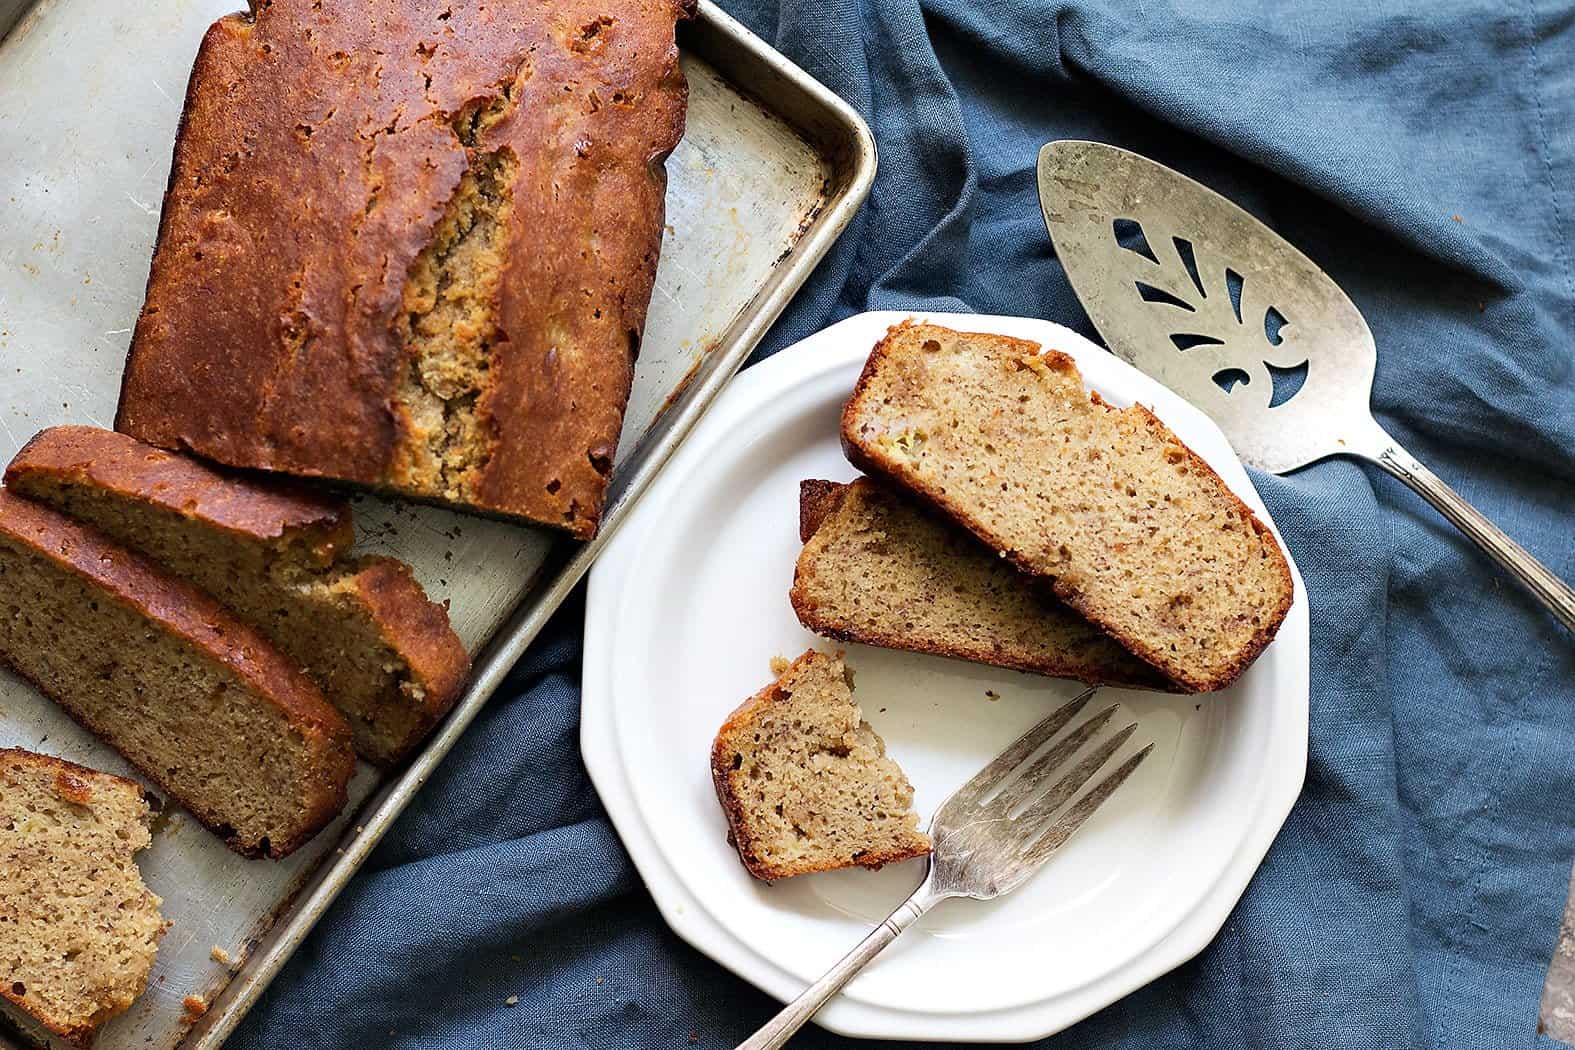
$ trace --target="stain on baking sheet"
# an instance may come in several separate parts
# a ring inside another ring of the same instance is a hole
[[[678,403],[698,376],[709,356],[717,347],[716,341],[712,340],[697,352],[689,369],[678,383],[671,391],[658,409],[652,421],[653,428],[665,415],[668,411]]]

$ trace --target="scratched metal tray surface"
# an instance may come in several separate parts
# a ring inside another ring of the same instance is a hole
[[[670,454],[834,241],[868,192],[876,161],[869,131],[849,107],[705,0],[698,20],[682,29],[681,45],[691,93],[686,136],[668,163],[667,227],[652,304],[602,533],[583,545],[517,526],[369,497],[355,498],[361,547],[410,562],[430,595],[450,602],[454,626],[477,659],[472,684],[451,717],[407,768],[386,777],[363,765],[352,784],[351,803],[337,822],[285,862],[248,861],[234,855],[178,808],[166,809],[140,865],[171,923],[146,994],[103,1031],[100,1049],[219,1046],[453,744],[507,671],[583,573]],[[141,301],[186,80],[201,35],[211,20],[237,9],[237,0],[172,0],[131,6],[84,0],[43,0],[19,16],[0,49],[0,463],[40,428],[63,422],[111,425],[125,349]],[[0,746],[25,746],[123,775],[134,771],[21,681],[0,670]]]

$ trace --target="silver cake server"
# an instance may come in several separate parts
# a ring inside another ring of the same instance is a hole
[[[1330,277],[1300,252],[1241,208],[1186,176],[1129,151],[1088,141],[1056,141],[1043,146],[1038,158],[1039,195],[1050,236],[1077,296],[1110,350],[1210,414],[1247,464],[1281,474],[1335,454],[1352,455],[1376,464],[1415,490],[1526,587],[1567,627],[1575,630],[1575,592],[1398,444],[1373,418],[1369,405],[1378,351],[1361,313]]]

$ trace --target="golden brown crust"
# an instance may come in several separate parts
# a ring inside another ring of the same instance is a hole
[[[856,420],[869,387],[885,359],[892,354],[898,338],[913,328],[926,327],[911,318],[893,326],[873,349],[841,415],[840,440],[846,457],[858,470],[885,479],[913,495],[1002,554],[1026,574],[1046,579],[1057,597],[1143,660],[1153,663],[1159,654],[1141,639],[1102,620],[1082,596],[1057,578],[1043,574],[1001,537],[992,535],[942,490],[904,476],[894,458],[874,444],[861,445],[856,438]],[[1256,658],[1275,636],[1294,599],[1292,579],[1285,556],[1270,532],[1207,464],[1146,408],[1138,405],[1147,424],[1165,444],[1181,449],[1200,475],[1209,478],[1245,517],[1256,536],[1264,540],[1276,563],[1276,572],[1284,585],[1284,595],[1271,621],[1256,632],[1240,658],[1233,660],[1225,671],[1211,677],[1170,677],[1180,691],[1191,693],[1209,692],[1226,687]],[[1059,371],[1076,370],[1075,361],[1067,355],[1030,341],[986,333],[966,333],[972,339],[996,347],[1003,358],[1039,357],[1047,367]],[[1095,404],[1117,411],[1094,392],[1090,395]]]
[[[315,493],[288,479],[224,473],[183,454],[166,452],[124,434],[80,425],[43,430],[24,447],[5,472],[6,484],[20,495],[35,497],[60,509],[52,485],[96,489],[135,506],[167,512],[233,536],[240,543],[262,544],[265,558],[287,545],[319,570],[333,568],[351,574],[348,595],[388,648],[407,666],[411,687],[389,701],[417,713],[411,731],[393,745],[371,734],[357,743],[369,761],[382,765],[401,760],[454,704],[471,668],[468,653],[450,626],[445,608],[429,600],[408,566],[391,558],[367,557],[341,562],[354,542],[353,512],[345,499]],[[287,638],[275,637],[285,651],[300,654]],[[325,676],[319,678],[328,696],[335,696]],[[267,634],[271,625],[258,624]]]
[[[809,479],[800,481],[799,534],[801,543],[807,543],[818,530],[827,518],[836,512],[850,487],[848,484],[816,479]]]
[[[283,478],[238,476],[221,472],[188,456],[168,452],[121,433],[88,426],[60,426],[40,431],[18,452],[5,471],[5,485],[26,495],[31,482],[46,480],[98,487],[136,504],[168,510],[244,537],[272,541],[299,533],[318,566],[327,565],[350,548],[354,540],[352,511],[347,500],[316,492]]]
[[[742,703],[728,716],[714,738],[710,761],[713,785],[729,826],[728,840],[739,853],[741,861],[753,877],[764,881],[839,869],[847,865],[807,861],[799,864],[777,865],[762,857],[750,835],[743,805],[732,783],[732,762],[730,741],[733,734],[747,727],[760,709],[782,700],[781,682],[812,663],[842,658],[840,653],[835,657],[809,649],[800,656],[774,681]],[[856,865],[875,871],[887,864],[929,854],[930,849],[927,844],[922,848],[871,851],[859,857]]]
[[[190,79],[146,297],[128,357],[116,427],[162,447],[191,450],[222,463],[392,487],[405,420],[395,403],[406,356],[396,330],[404,315],[404,282],[477,156],[513,154],[501,282],[493,303],[500,333],[476,409],[490,436],[488,452],[462,508],[542,522],[587,538],[596,530],[653,284],[664,219],[665,157],[681,137],[687,96],[673,26],[694,13],[694,0],[557,0],[360,0],[349,8],[303,0],[253,0],[253,15],[221,18],[205,34]],[[456,126],[470,108],[491,104],[498,112],[467,147]],[[405,493],[443,501],[439,492]]]
[[[420,719],[405,740],[390,749],[391,754],[379,757],[386,762],[398,761],[419,743],[456,702],[466,682],[471,666],[469,655],[451,625],[446,608],[428,599],[409,566],[392,558],[370,557],[363,559],[355,578],[355,596],[378,627],[386,644],[406,661],[411,679],[421,689],[421,696],[406,696],[405,702],[420,709]]]
[[[7,985],[0,983],[0,1005],[4,1005],[51,1033],[62,1042],[79,1050],[91,1050],[96,1040],[98,1027],[120,1010],[95,1020],[76,1024],[69,1023],[55,1016],[36,1011],[28,1005],[22,997],[15,995]],[[37,1038],[35,1034],[27,1043]]]
[[[795,566],[794,582],[789,593],[790,602],[802,626],[828,639],[952,658],[1034,674],[1071,678],[1093,685],[1110,685],[1176,693],[1181,688],[1162,674],[1134,659],[1131,675],[1120,669],[1088,661],[1021,659],[1006,651],[919,641],[914,636],[863,626],[852,628],[822,610],[803,583],[804,555]],[[849,484],[809,479],[800,483],[800,538],[807,545],[826,520],[837,512],[849,491],[856,486],[875,484],[868,478],[860,478]],[[1024,575],[1023,587],[1050,590],[1035,577]]]
[[[97,532],[49,509],[0,489],[0,533],[101,590],[106,598],[130,607],[147,621],[201,649],[281,710],[310,750],[319,775],[296,835],[268,844],[267,856],[282,858],[304,843],[343,808],[355,762],[348,725],[306,676],[253,629],[203,591],[167,573],[149,561],[117,545]],[[222,816],[171,790],[158,771],[138,766],[143,775],[217,833],[225,824]],[[50,694],[43,683],[34,682],[76,720],[109,743],[113,735],[85,716],[68,697]],[[225,843],[242,855],[257,856],[263,851],[240,842],[232,832]]]
[[[55,789],[63,799],[79,805],[91,805],[94,801],[94,788],[122,790],[133,793],[146,802],[153,799],[136,780],[96,770],[55,756],[29,751],[21,747],[0,748],[0,766],[25,765],[52,770],[55,777]]]

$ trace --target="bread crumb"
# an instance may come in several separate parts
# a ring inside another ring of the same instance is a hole
[[[201,996],[189,995],[183,999],[182,1005],[186,1013],[193,1018],[200,1017],[207,1012],[208,1004]]]
[[[214,961],[226,966],[231,964],[232,958],[228,952],[221,946],[216,944],[211,947],[210,956]]]
[[[519,1001],[517,996],[510,996],[505,1001],[505,1006],[511,1008],[517,1005]]]
[[[510,954],[511,961],[518,962],[522,962],[522,957],[517,954]]]
[[[785,673],[791,665],[787,659],[779,654],[771,657],[769,663],[771,673],[775,676],[779,677]]]

